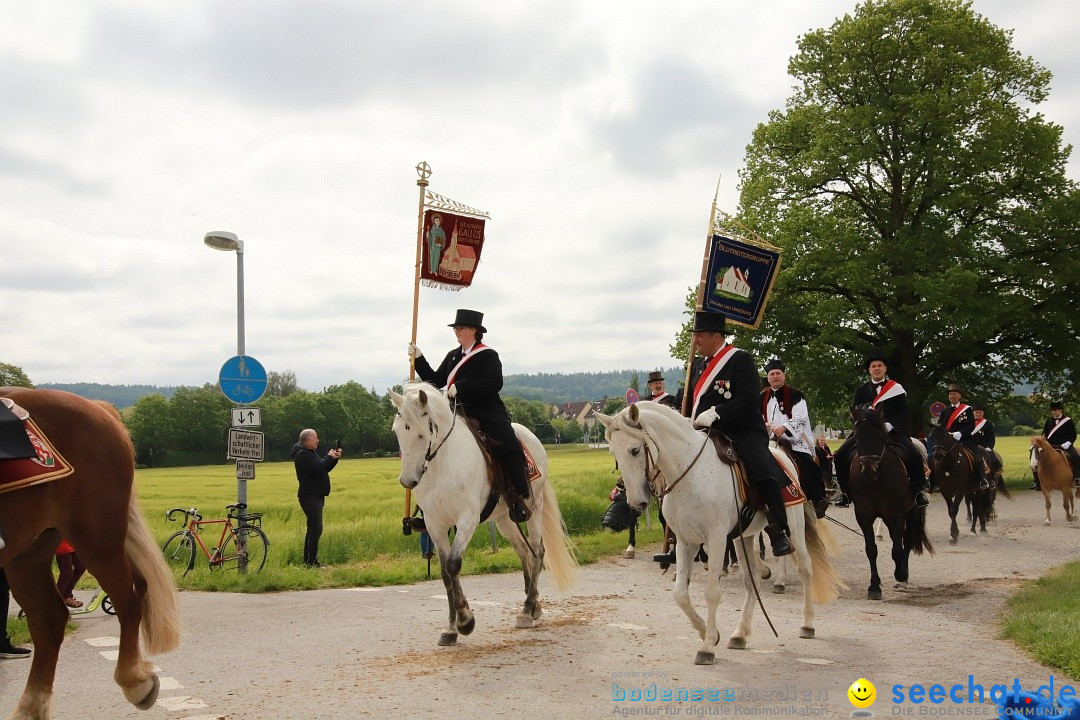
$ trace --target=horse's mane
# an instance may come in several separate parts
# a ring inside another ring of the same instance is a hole
[[[636,403],[639,417],[646,417],[649,423],[657,422],[673,431],[680,431],[685,432],[689,428],[692,432],[692,427],[687,419],[678,411],[664,404],[651,402]],[[645,438],[645,433],[639,422],[632,421],[630,414],[631,410],[628,406],[614,416],[613,421],[605,434],[609,440],[611,432],[616,429],[626,432],[636,438],[641,439]]]
[[[449,402],[438,388],[426,382],[408,383],[404,388],[402,394],[408,401],[401,406],[400,411],[407,415],[406,419],[414,422],[419,421],[421,413],[418,409],[420,392],[423,392],[427,397],[427,405],[428,411],[434,418],[439,423],[452,421],[452,410]]]

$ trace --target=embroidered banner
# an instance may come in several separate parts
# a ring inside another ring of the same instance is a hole
[[[421,279],[426,286],[450,290],[459,290],[471,284],[479,261],[484,240],[485,220],[435,209],[427,209],[424,214],[421,272]]]
[[[725,235],[713,234],[710,244],[708,271],[706,277],[705,291],[702,301],[702,310],[719,313],[732,322],[756,329],[762,322],[766,303],[780,265],[780,252]]]

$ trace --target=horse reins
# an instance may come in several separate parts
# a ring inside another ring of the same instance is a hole
[[[425,462],[418,479],[423,477],[426,472],[442,447],[448,439],[456,425],[457,413],[456,411],[457,401],[455,397],[453,407],[451,408],[453,417],[450,429],[433,451],[432,445],[439,428],[430,417],[428,412],[423,413],[429,417],[428,421],[430,438],[427,449],[425,453]]]
[[[663,491],[658,493],[654,482],[660,475],[660,470],[657,464],[652,458],[649,443],[645,442],[646,480],[650,488],[658,499],[667,495],[681,480],[685,478],[701,456],[711,437],[706,433],[705,440],[695,456],[688,466],[670,485],[666,485]],[[641,430],[646,439],[651,439],[647,432],[638,424],[637,429]],[[656,472],[650,477],[649,470],[650,464],[656,468]]]

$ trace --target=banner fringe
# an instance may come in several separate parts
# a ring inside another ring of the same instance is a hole
[[[421,282],[424,286],[441,290],[458,291],[462,290],[465,286],[448,284],[431,280],[431,279],[424,278]]]

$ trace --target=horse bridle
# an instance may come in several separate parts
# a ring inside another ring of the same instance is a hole
[[[451,426],[447,433],[433,450],[432,446],[439,430],[438,426],[426,411],[420,417],[428,417],[429,435],[429,440],[427,449],[425,453],[425,461],[416,483],[419,483],[442,447],[451,435],[456,424],[457,415],[456,408],[457,403],[455,398],[454,407],[451,408],[453,417]]]
[[[654,495],[659,499],[669,494],[676,485],[687,476],[701,456],[710,439],[708,433],[706,433],[704,442],[691,462],[675,480],[666,486],[662,492],[657,492],[655,481],[660,477],[661,471],[656,460],[653,460],[649,442],[644,442],[646,482]],[[645,440],[652,441],[651,435],[639,424],[634,428],[640,430]],[[650,465],[656,468],[650,478]],[[659,446],[657,446],[657,457],[659,457]]]
[[[860,454],[856,456],[860,463],[860,468],[868,467],[871,470],[876,473],[884,456],[888,443],[883,441],[881,452],[875,456]],[[853,429],[859,425],[866,418],[862,417],[855,421]],[[856,440],[856,448],[858,446]]]

